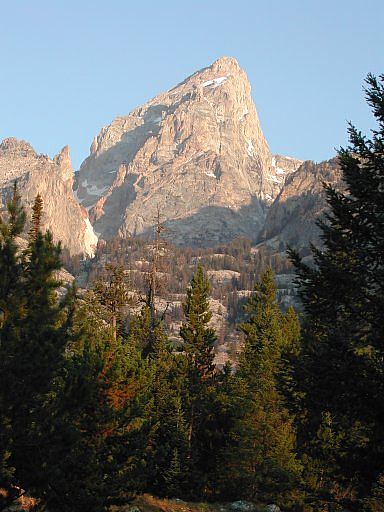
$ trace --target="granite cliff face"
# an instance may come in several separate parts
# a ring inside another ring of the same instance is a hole
[[[342,191],[343,187],[340,169],[338,165],[337,157],[333,159],[316,164],[311,161],[304,162],[297,171],[291,174],[286,180],[282,189],[268,211],[260,238],[271,247],[278,248],[288,245],[301,249],[309,246],[310,242],[321,245],[319,237],[320,231],[316,224],[317,220],[323,217],[327,207],[324,190],[323,183],[327,183]]]
[[[81,253],[89,256],[93,255],[97,242],[97,238],[89,221],[86,210],[77,203],[72,193],[73,177],[69,149],[66,145],[52,160],[46,155],[38,155],[29,143],[12,138],[7,138],[0,145],[0,212],[5,210],[15,179],[17,181],[22,200],[28,214],[37,194],[41,195],[44,203],[43,220],[42,218],[43,228],[52,230],[55,240],[61,240],[64,247],[67,247],[72,254],[77,254]]]
[[[263,228],[268,208],[279,193],[286,177],[297,169],[301,161],[271,154],[261,129],[246,75],[233,58],[223,57],[210,66],[195,73],[166,93],[161,94],[124,117],[119,117],[101,131],[92,143],[90,156],[84,161],[76,178],[75,192],[78,199],[88,211],[96,232],[103,238],[151,233],[158,208],[172,241],[181,245],[208,246],[227,241],[242,235],[255,241]]]

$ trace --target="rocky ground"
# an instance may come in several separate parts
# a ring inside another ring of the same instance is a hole
[[[280,508],[273,504],[267,505],[259,505],[245,501],[237,501],[229,503],[205,503],[187,502],[176,499],[161,499],[148,495],[138,496],[132,503],[118,508],[110,512],[280,512]]]

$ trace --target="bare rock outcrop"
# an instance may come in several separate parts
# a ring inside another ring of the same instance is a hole
[[[195,73],[173,88],[132,111],[129,115],[117,118],[93,140],[90,155],[83,163],[77,175],[75,188],[76,196],[89,213],[96,232],[105,239],[118,235],[123,236],[151,234],[158,207],[173,242],[182,245],[208,246],[228,241],[242,235],[254,240],[258,237],[265,220],[267,209],[279,193],[287,176],[296,170],[302,161],[272,155],[262,132],[246,74],[234,58],[222,57],[210,66]]]
[[[337,157],[317,164],[311,161],[304,162],[297,171],[293,173],[287,178],[281,191],[272,205],[267,214],[261,238],[266,244],[277,249],[288,244],[299,249],[306,247],[311,243],[320,244],[319,236],[320,232],[316,224],[317,219],[322,218],[327,208],[323,183],[329,183],[337,189],[343,189],[342,176]]]
[[[61,240],[64,247],[67,247],[72,254],[84,254],[90,256],[94,253],[97,240],[85,209],[78,204],[73,195],[72,187],[73,183],[73,173],[68,146],[64,147],[52,160],[46,155],[38,155],[29,143],[12,138],[7,138],[0,145],[0,212],[5,210],[14,182],[17,181],[22,201],[28,212],[33,204],[35,197],[39,192],[42,197],[44,204],[42,227],[51,230],[56,240]]]

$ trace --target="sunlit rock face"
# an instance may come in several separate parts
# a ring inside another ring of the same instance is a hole
[[[42,228],[51,230],[56,241],[61,240],[64,247],[68,248],[71,254],[93,255],[97,242],[97,238],[89,221],[86,210],[75,200],[72,189],[73,181],[73,172],[70,158],[69,147],[65,147],[52,159],[45,155],[38,155],[29,143],[12,138],[7,138],[0,145],[0,211],[4,212],[7,202],[11,197],[13,185],[16,180],[23,205],[25,206],[29,217],[31,207],[37,194],[41,194],[43,201],[43,209]]]
[[[222,57],[210,66],[195,73],[172,89],[158,96],[124,116],[116,118],[109,126],[103,128],[92,144],[90,156],[84,161],[76,177],[75,192],[78,199],[88,211],[96,232],[103,238],[151,234],[158,209],[167,229],[168,237],[180,245],[210,246],[244,235],[255,241],[262,229],[268,208],[279,193],[287,176],[297,169],[301,161],[271,154],[262,132],[246,74],[233,58]]]

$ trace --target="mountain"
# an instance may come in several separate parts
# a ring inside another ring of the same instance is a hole
[[[104,240],[135,235],[152,237],[157,215],[166,228],[165,236],[178,246],[211,247],[244,236],[259,247],[283,255],[287,244],[303,249],[311,242],[320,243],[315,221],[322,216],[326,208],[322,183],[326,182],[341,186],[341,177],[336,158],[317,164],[271,153],[261,129],[247,76],[234,58],[222,57],[210,66],[198,71],[170,90],[157,96],[125,116],[116,118],[95,137],[88,157],[77,173],[73,174],[68,147],[64,147],[53,159],[36,153],[29,143],[10,138],[0,143],[0,211],[4,209],[14,181],[18,182],[23,201],[29,209],[37,193],[42,195],[44,202],[44,227],[51,229],[56,239],[60,239],[72,254],[82,253],[92,257],[99,236]]]
[[[298,249],[308,248],[311,242],[320,245],[321,241],[319,237],[320,231],[316,224],[316,220],[322,219],[327,208],[323,183],[331,184],[337,189],[343,189],[342,177],[337,158],[334,158],[317,164],[311,161],[304,162],[296,172],[290,174],[286,179],[284,185],[274,202],[269,209],[266,217],[264,227],[260,235],[260,240],[268,246],[276,249],[280,247],[284,249],[289,245]]]
[[[224,56],[208,67],[196,72],[172,89],[159,95],[125,116],[116,118],[109,126],[103,128],[92,144],[89,157],[84,161],[76,177],[75,193],[77,198],[88,211],[96,232],[105,240],[116,236],[151,235],[158,211],[167,229],[168,235],[175,244],[191,246],[211,246],[244,236],[256,241],[263,227],[268,209],[282,188],[285,178],[298,168],[302,161],[271,154],[261,128],[246,74],[234,59]]]
[[[90,223],[86,210],[78,204],[73,195],[72,187],[74,176],[71,164],[69,148],[65,146],[52,160],[46,155],[38,155],[29,143],[12,138],[7,138],[0,145],[0,212],[5,210],[16,179],[23,203],[28,213],[38,192],[42,197],[44,206],[42,222],[43,228],[52,230],[55,240],[61,240],[64,247],[67,247],[71,254],[84,254],[90,256],[94,254],[97,238]]]

